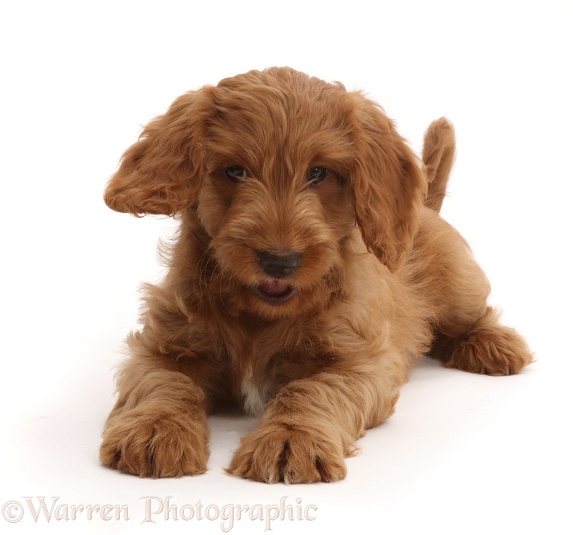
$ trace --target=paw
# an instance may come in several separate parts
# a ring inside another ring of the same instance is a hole
[[[342,445],[311,430],[278,424],[260,427],[245,437],[235,454],[227,471],[233,475],[267,483],[274,483],[282,481],[286,483],[296,483],[329,482],[343,479],[347,475]]]
[[[100,450],[100,459],[103,464],[121,471],[143,477],[159,478],[164,477],[177,477],[205,473],[209,454],[208,445],[209,435],[206,422],[193,420],[187,415],[175,412],[169,412],[142,407],[138,407],[113,417],[108,423],[104,433],[104,438]]]
[[[456,368],[466,371],[496,376],[512,375],[518,373],[533,360],[532,355],[523,338],[515,330],[499,325],[484,325],[476,328],[466,335],[458,338],[452,342],[451,357],[445,362],[445,366]]]

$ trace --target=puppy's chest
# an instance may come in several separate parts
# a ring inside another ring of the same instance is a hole
[[[262,413],[267,402],[275,396],[280,389],[291,381],[307,377],[315,373],[324,367],[324,359],[320,357],[321,353],[316,348],[309,344],[290,345],[284,341],[269,339],[275,343],[270,344],[268,339],[256,337],[237,351],[230,355],[233,362],[235,395],[241,402],[246,413],[257,417]]]
[[[256,379],[251,369],[241,377],[240,386],[240,393],[244,410],[248,414],[254,416],[260,416],[264,409],[266,403],[270,397],[270,392],[276,389],[274,381],[268,379],[266,380]]]
[[[275,395],[284,382],[283,375],[279,372],[284,358],[277,353],[271,354],[263,352],[254,343],[244,348],[244,351],[233,356],[234,363],[234,388],[236,397],[240,400],[246,413],[256,417],[261,415],[268,400]]]

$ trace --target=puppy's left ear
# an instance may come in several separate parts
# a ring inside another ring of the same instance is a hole
[[[160,116],[151,121],[144,129],[138,141],[124,153],[119,170],[112,177],[107,185],[104,196],[105,203],[113,210],[130,213],[134,215],[151,214],[173,215],[195,201],[202,182],[204,160],[201,145],[206,117],[211,113],[212,105],[211,88],[206,87],[200,90],[187,93],[175,100],[165,115]]]
[[[386,117],[381,108],[361,95],[354,93],[357,126],[356,131],[358,159],[352,180],[352,193],[357,222],[367,248],[377,256],[391,271],[395,271],[406,259],[411,249],[418,226],[418,211],[423,201],[427,185],[416,156],[397,132],[392,121]]]

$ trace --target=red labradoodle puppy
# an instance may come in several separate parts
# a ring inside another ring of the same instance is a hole
[[[120,168],[107,185],[105,201],[112,209],[130,214],[175,214],[180,221],[179,237],[171,253],[169,271],[161,286],[147,286],[142,329],[127,338],[131,354],[118,377],[118,400],[106,423],[101,450],[102,464],[139,476],[170,477],[204,473],[209,455],[207,414],[223,404],[235,403],[261,418],[257,428],[243,439],[229,464],[228,473],[259,481],[296,483],[339,480],[346,476],[344,457],[354,452],[356,439],[391,415],[402,385],[417,358],[428,353],[450,367],[493,375],[515,374],[531,361],[530,350],[517,332],[498,323],[496,313],[486,304],[490,285],[459,234],[438,216],[454,154],[454,133],[446,119],[434,122],[426,134],[422,166],[378,105],[336,83],[330,84],[285,67],[240,75],[180,96],[165,114],[147,124],[138,142],[125,152]]]

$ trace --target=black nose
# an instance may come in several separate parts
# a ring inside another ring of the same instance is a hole
[[[262,251],[257,251],[259,263],[265,273],[277,279],[286,277],[298,269],[302,255],[297,252],[293,252],[282,254],[261,250]]]

